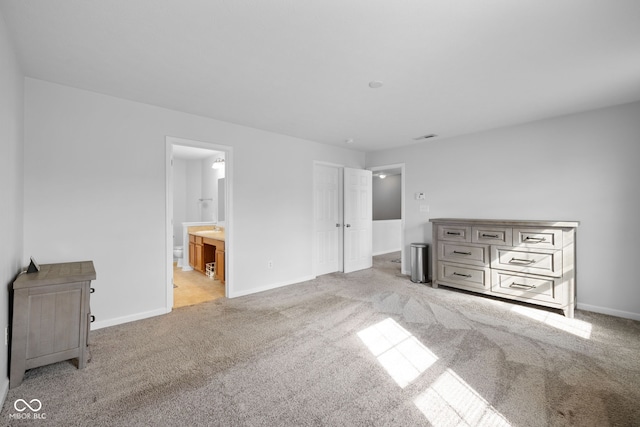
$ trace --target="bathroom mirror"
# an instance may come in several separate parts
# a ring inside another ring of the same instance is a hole
[[[221,178],[217,180],[218,189],[218,193],[217,197],[218,201],[218,222],[225,221],[225,212],[226,208],[225,203],[225,178]]]

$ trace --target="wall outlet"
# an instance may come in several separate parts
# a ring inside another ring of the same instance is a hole
[[[267,260],[267,267],[268,269],[272,269],[273,267],[273,260],[269,260],[268,262]]]
[[[419,210],[420,208],[420,212],[425,213],[429,213],[429,205],[421,204]]]

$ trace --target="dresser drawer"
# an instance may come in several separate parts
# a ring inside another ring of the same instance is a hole
[[[543,249],[562,249],[562,230],[558,229],[544,229],[522,228],[513,228],[513,246],[518,246],[533,247]]]
[[[524,248],[492,247],[491,252],[491,268],[514,271],[525,273],[557,277],[562,277],[562,251],[537,251],[533,249]]]
[[[489,267],[489,251],[488,246],[475,246],[444,242],[438,242],[438,256],[440,260],[483,266]]]
[[[440,262],[437,274],[437,280],[446,285],[448,283],[457,285],[463,287],[472,288],[475,290],[490,290],[490,278],[488,275],[488,269],[470,267]]]
[[[477,243],[490,244],[506,246],[512,246],[512,229],[503,227],[479,226],[474,226],[472,229],[472,242]]]
[[[561,304],[561,302],[556,294],[556,283],[555,279],[549,278],[549,279],[529,277],[521,275],[515,275],[493,270],[491,287],[492,293],[515,297],[524,301],[529,300],[534,300]]]
[[[440,240],[453,241],[464,242],[471,243],[471,227],[462,225],[438,225],[438,239]]]

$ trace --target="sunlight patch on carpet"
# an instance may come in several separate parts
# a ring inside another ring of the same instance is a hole
[[[454,426],[493,426],[498,427],[511,425],[504,416],[494,408],[480,395],[451,369],[447,369],[429,388],[414,399],[414,404],[425,416],[432,425],[437,427]]]
[[[409,332],[392,319],[388,318],[359,332],[358,336],[368,348],[382,366],[400,387],[404,388],[418,377],[423,372],[439,359]]]
[[[559,314],[552,313],[542,310],[520,306],[515,306],[510,310],[512,311],[538,321],[553,327],[585,339],[590,339],[592,330],[592,324],[576,319],[567,318]]]

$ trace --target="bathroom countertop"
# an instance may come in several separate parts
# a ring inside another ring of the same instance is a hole
[[[199,231],[195,231],[189,232],[189,234],[205,238],[217,240],[221,241],[225,241],[225,234],[224,230],[214,231],[216,230],[203,230]]]

